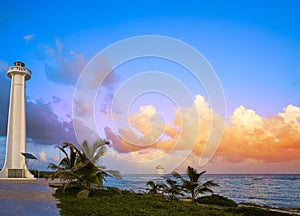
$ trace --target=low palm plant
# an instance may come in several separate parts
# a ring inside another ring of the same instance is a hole
[[[166,182],[164,189],[164,192],[168,194],[171,198],[175,199],[177,195],[183,195],[180,185],[177,184],[177,181],[171,180],[172,179],[167,179]]]
[[[148,186],[150,187],[145,190],[147,190],[149,194],[158,194],[162,192],[163,192],[163,190],[165,186],[162,184],[157,184],[153,181],[148,181],[147,183],[147,187]]]
[[[205,171],[198,173],[197,170],[189,166],[188,167],[186,173],[186,174],[188,177],[188,179],[183,178],[179,173],[175,172],[172,173],[174,177],[180,179],[182,183],[181,187],[184,192],[189,195],[193,202],[199,196],[197,195],[203,194],[208,192],[213,193],[212,189],[211,188],[219,185],[217,184],[211,180],[203,183],[200,183],[200,176],[204,174],[207,171]]]

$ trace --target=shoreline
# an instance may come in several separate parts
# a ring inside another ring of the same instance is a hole
[[[238,203],[238,207],[253,207],[276,212],[285,213],[297,215],[300,215],[300,207],[292,208],[294,207],[277,207],[265,206],[267,205],[262,206],[257,204],[244,202],[240,202],[242,203]]]

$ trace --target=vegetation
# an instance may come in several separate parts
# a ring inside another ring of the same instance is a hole
[[[218,216],[219,215],[228,215],[226,216],[238,215],[253,216],[258,215],[275,216],[288,215],[286,214],[278,213],[252,207],[226,207],[200,204],[171,199],[168,197],[162,195],[144,194],[139,194],[126,191],[121,191],[115,188],[110,188],[107,190],[92,190],[89,199],[79,199],[75,196],[78,191],[74,190],[73,192],[69,191],[69,193],[56,193],[55,195],[59,200],[58,206],[60,209],[60,213],[62,216],[93,215],[168,215],[197,215],[201,216],[212,215]]]
[[[219,185],[215,183],[212,180],[204,182],[205,183],[200,183],[200,176],[206,172],[207,171],[205,171],[198,173],[197,170],[189,166],[188,167],[186,173],[188,177],[188,179],[183,178],[179,173],[175,172],[173,174],[174,177],[180,179],[182,183],[181,189],[192,199],[193,202],[199,196],[197,195],[203,194],[207,192],[213,193],[211,187],[214,187]]]
[[[183,195],[181,186],[176,183],[178,182],[170,179],[167,179],[166,181],[166,185],[164,187],[164,192],[168,194],[171,198],[175,199],[178,195]]]
[[[150,188],[145,189],[147,190],[149,194],[155,194],[162,193],[164,186],[163,184],[157,184],[153,181],[148,181],[147,184]]]
[[[156,183],[152,181],[150,181],[146,184],[151,187],[146,189],[150,195],[151,194],[165,194],[174,199],[180,196],[188,195],[191,199],[193,202],[198,196],[199,195],[208,192],[214,193],[213,192],[211,188],[211,187],[218,186],[218,184],[217,184],[212,181],[205,181],[207,182],[201,184],[199,179],[201,175],[205,173],[207,171],[204,171],[200,173],[197,172],[197,170],[189,166],[188,165],[187,171],[186,173],[189,179],[187,179],[183,178],[180,174],[176,172],[172,173],[174,178],[180,179],[181,185],[178,184],[176,180],[168,179],[166,180],[166,184]]]
[[[196,199],[197,204],[198,203],[205,204],[219,205],[220,206],[237,207],[238,206],[237,203],[230,199],[229,198],[214,194],[213,195],[200,197]]]
[[[58,165],[52,164],[48,166],[56,171],[50,174],[50,178],[59,178],[64,181],[61,187],[57,189],[54,195],[59,201],[57,205],[60,209],[61,216],[68,215],[74,216],[81,215],[173,215],[225,215],[229,216],[234,215],[271,215],[288,215],[282,213],[269,211],[262,209],[251,207],[241,207],[237,208],[237,204],[233,201],[227,198],[218,195],[214,195],[197,198],[199,194],[207,192],[214,193],[210,188],[218,185],[212,181],[207,181],[201,184],[199,180],[200,176],[206,171],[199,173],[193,168],[188,167],[187,172],[188,179],[184,179],[179,173],[173,173],[174,177],[181,180],[181,186],[175,180],[167,179],[165,184],[157,184],[151,180],[147,184],[150,188],[147,189],[150,194],[139,194],[132,191],[122,190],[112,187],[103,188],[102,181],[107,175],[119,176],[118,172],[108,170],[103,166],[96,165],[101,159],[105,151],[105,145],[109,144],[103,141],[99,141],[90,146],[85,142],[81,145],[81,150],[69,143],[64,143],[62,147],[58,147],[65,155]],[[174,199],[179,195],[183,195],[182,192],[188,194],[193,202],[187,202]],[[88,197],[90,199],[79,199]]]
[[[34,170],[30,170],[30,171],[34,176],[36,178],[49,178],[49,176],[54,172],[50,171],[42,171]]]
[[[56,178],[60,178],[63,182],[59,189],[63,192],[72,188],[79,188],[80,190],[77,195],[83,197],[88,197],[92,189],[97,187],[100,188],[103,186],[103,180],[105,180],[105,177],[110,176],[120,177],[119,172],[111,170],[106,170],[106,166],[97,166],[96,162],[100,162],[101,157],[104,155],[106,145],[110,144],[106,141],[100,140],[94,143],[91,147],[85,141],[82,146],[81,149],[77,148],[71,143],[63,143],[62,147],[57,147],[62,151],[65,156],[60,162],[59,165],[57,165],[50,163],[48,167],[55,171],[48,177],[52,179]]]

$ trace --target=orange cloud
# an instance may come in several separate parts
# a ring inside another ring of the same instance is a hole
[[[221,124],[224,120],[221,116],[217,115],[214,110],[210,108],[204,97],[197,95],[192,106],[187,108],[179,107],[174,111],[174,119],[171,123],[167,123],[161,120],[160,115],[152,105],[145,106],[140,108],[140,112],[128,117],[131,127],[127,126],[118,130],[118,135],[108,128],[105,129],[106,137],[112,141],[112,145],[115,150],[121,153],[130,153],[134,155],[140,155],[132,152],[149,152],[143,155],[153,155],[153,149],[166,152],[170,151],[174,152],[182,150],[192,150],[192,153],[199,158],[203,151],[205,146],[213,151],[212,143],[206,146],[211,132],[212,121],[216,121]],[[233,112],[225,126],[225,131],[219,147],[215,154],[215,158],[222,158],[222,161],[231,162],[275,162],[297,160],[300,156],[300,107],[289,105],[283,109],[283,112],[275,116],[270,116],[265,118],[259,115],[253,110],[240,106]],[[214,131],[222,130],[218,128]]]

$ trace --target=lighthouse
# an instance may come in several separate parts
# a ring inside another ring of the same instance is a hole
[[[30,172],[27,167],[26,163],[26,159],[23,154],[25,153],[26,145],[26,111],[25,82],[31,78],[31,71],[24,66],[26,65],[22,62],[14,62],[14,66],[8,67],[7,72],[7,76],[11,79],[10,100],[9,104],[8,123],[7,128],[6,151],[6,155],[4,165],[0,173],[0,178],[20,178],[33,179],[34,177]]]

